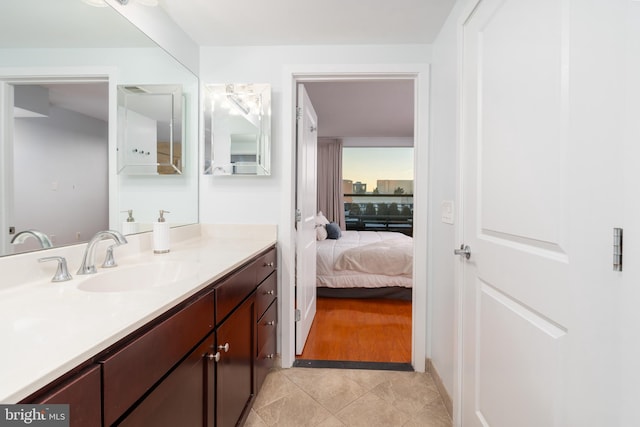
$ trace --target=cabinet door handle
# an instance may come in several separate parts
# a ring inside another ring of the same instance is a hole
[[[276,290],[268,290],[270,291],[265,291],[264,294],[267,295],[274,295],[275,291]]]
[[[215,362],[219,362],[220,358],[220,352],[216,352],[216,354],[210,354],[210,353],[205,356],[210,360],[214,360]]]
[[[264,325],[267,326],[271,326],[275,325],[275,321],[268,321],[267,323],[266,321]]]
[[[229,343],[225,343],[224,345],[219,345],[218,348],[220,350],[224,350],[224,352],[228,352],[229,350]]]
[[[273,268],[274,266],[274,262],[270,262],[266,263],[266,262],[262,265],[265,267],[269,267]]]
[[[274,358],[274,354],[269,354],[267,355],[266,356],[267,359],[272,359]]]

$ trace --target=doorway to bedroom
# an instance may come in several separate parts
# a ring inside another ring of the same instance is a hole
[[[303,82],[317,116],[317,170],[315,178],[317,185],[317,287],[316,314],[302,352],[296,356],[296,366],[354,366],[393,369],[411,369],[412,356],[413,216],[414,194],[415,94],[414,79],[389,79]],[[337,226],[338,235],[324,232]],[[355,264],[349,255],[358,257]]]

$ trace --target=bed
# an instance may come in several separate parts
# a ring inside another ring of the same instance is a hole
[[[413,239],[401,233],[380,231],[341,231],[341,237],[335,239],[317,240],[317,282],[318,296],[336,297],[371,298],[387,297],[411,300],[413,258]]]

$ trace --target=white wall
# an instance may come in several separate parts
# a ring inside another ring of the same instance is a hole
[[[293,96],[291,84],[294,75],[316,75],[323,73],[362,73],[372,69],[387,75],[394,72],[419,74],[417,101],[419,111],[423,112],[421,133],[417,138],[421,144],[416,159],[426,164],[427,125],[425,120],[428,109],[428,70],[425,66],[430,60],[431,47],[426,45],[383,45],[379,46],[298,46],[201,48],[201,83],[247,82],[270,83],[272,87],[273,130],[272,175],[268,177],[230,177],[202,176],[200,183],[200,222],[233,223],[277,223],[280,254],[281,286],[287,290],[279,299],[281,318],[282,332],[282,366],[290,366],[293,349],[293,292],[291,287],[294,280],[294,250],[293,181],[292,164]],[[424,370],[426,313],[422,310],[414,313],[415,338],[414,343],[414,365],[417,370]],[[414,229],[414,235],[426,242],[426,223],[420,222]],[[426,288],[417,285],[415,296],[420,305],[426,305]],[[426,282],[426,268],[423,263],[416,271],[416,281]],[[426,245],[415,248],[418,259],[426,259]],[[416,178],[417,182],[426,182],[427,178],[418,167]],[[416,211],[427,212],[419,209],[416,200]],[[426,204],[426,196],[420,202]]]
[[[428,353],[449,394],[453,399],[455,372],[455,309],[454,257],[452,252],[456,245],[453,225],[441,222],[441,205],[443,201],[454,201],[456,197],[456,144],[458,136],[457,130],[458,86],[457,20],[461,9],[459,3],[453,10],[433,45],[431,92],[430,191],[431,202],[429,213],[430,239],[428,251],[431,255],[431,262],[428,267],[430,287],[430,300],[428,306],[430,329],[430,346]]]
[[[54,245],[70,244],[86,240],[97,230],[108,228],[108,124],[103,121],[57,107],[51,105],[48,117],[28,118],[17,118],[14,123],[14,131],[15,223],[16,231],[34,228],[54,237]],[[33,243],[31,239],[20,245],[19,251]]]
[[[380,46],[365,45],[361,46],[307,46],[201,47],[200,78],[202,84],[236,82],[270,83],[272,87],[272,175],[268,177],[201,176],[200,187],[200,221],[204,223],[270,223],[281,224],[281,191],[290,182],[284,182],[282,168],[290,166],[290,159],[282,157],[281,144],[290,142],[283,140],[282,115],[291,113],[282,111],[283,68],[288,65],[375,64],[412,64],[429,62],[431,49],[429,45],[386,45]]]

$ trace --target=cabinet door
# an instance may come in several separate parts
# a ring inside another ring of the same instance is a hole
[[[30,402],[36,404],[69,404],[70,414],[70,426],[74,427],[93,426],[100,426],[102,421],[101,402],[101,392],[100,365],[95,365],[78,374],[49,393]]]
[[[122,348],[99,359],[103,365],[103,413],[105,426],[113,424],[184,358],[197,344],[213,330],[214,294],[210,293],[183,307],[169,317],[142,333]]]
[[[215,375],[214,363],[211,357],[214,355],[215,335],[212,333],[192,352],[119,424],[120,426],[189,427],[199,427],[204,426],[213,427],[214,423],[213,410]]]
[[[242,417],[252,397],[253,391],[253,365],[254,321],[255,299],[253,295],[240,306],[217,328],[217,341],[221,359],[217,362],[216,395],[217,399],[216,408],[216,427],[234,427]]]

